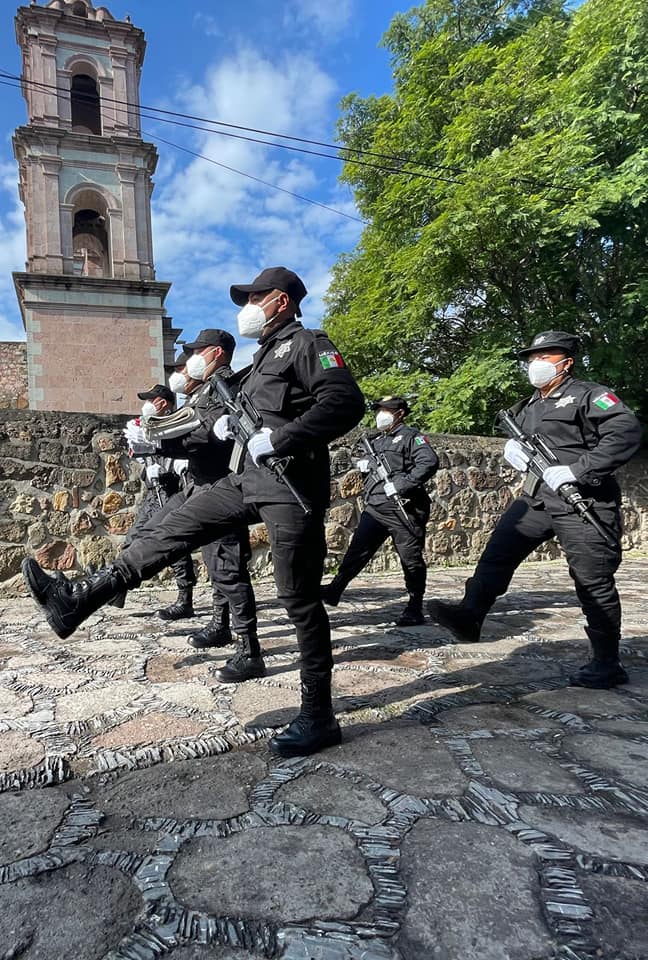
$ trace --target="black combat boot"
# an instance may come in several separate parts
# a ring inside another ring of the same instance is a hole
[[[229,624],[229,606],[214,603],[212,619],[200,630],[190,633],[188,637],[188,644],[197,649],[226,646],[232,643],[233,639]]]
[[[395,625],[405,627],[420,625],[424,623],[423,604],[423,597],[410,594],[408,603],[403,611],[395,621]]]
[[[272,738],[269,745],[272,753],[282,757],[304,756],[315,753],[327,747],[340,744],[342,739],[340,727],[333,712],[331,698],[331,673],[324,674],[302,674],[301,690],[302,698],[300,713],[288,726],[286,730]]]
[[[627,672],[619,661],[619,641],[606,639],[588,632],[593,652],[593,658],[570,677],[570,685],[595,689],[607,689],[628,683],[629,679]]]
[[[126,586],[122,577],[110,565],[81,580],[71,581],[60,574],[54,577],[48,576],[33,558],[28,558],[23,561],[22,568],[23,577],[34,599],[45,611],[46,619],[56,634],[62,639],[69,637],[85,619],[105,604],[119,592],[125,591]]]
[[[161,609],[157,611],[158,617],[166,621],[173,621],[181,619],[193,617],[195,615],[193,607],[193,585],[185,587],[179,587],[177,600],[169,606]]]
[[[479,642],[482,622],[475,613],[461,604],[451,603],[435,600],[428,603],[428,612],[432,620],[450,630],[458,641],[471,643]]]
[[[320,593],[321,600],[329,606],[338,606],[343,592],[347,584],[342,582],[341,581],[338,574],[330,583],[322,587]]]
[[[216,678],[224,683],[237,683],[266,676],[266,668],[261,652],[256,632],[252,632],[247,636],[239,637],[240,644],[234,656],[227,661],[224,666],[216,671]]]

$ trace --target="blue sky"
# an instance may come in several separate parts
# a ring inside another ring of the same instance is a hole
[[[128,15],[145,31],[148,43],[141,88],[141,103],[314,139],[332,140],[340,97],[351,91],[377,95],[392,89],[388,53],[377,46],[393,15],[413,5],[397,0],[108,0],[104,3],[118,20]],[[219,326],[235,331],[235,308],[228,299],[229,283],[250,280],[263,266],[283,264],[299,272],[311,293],[304,305],[304,323],[318,326],[331,268],[339,253],[353,248],[360,234],[361,224],[300,201],[158,142],[160,156],[153,202],[155,263],[158,279],[173,282],[166,308],[188,339],[202,327]],[[349,189],[336,183],[341,164],[145,120],[145,139],[156,135],[250,174],[335,207],[351,215],[356,213]],[[17,172],[11,145],[12,129],[25,122],[25,104],[18,90],[1,86],[0,101],[0,340],[25,339],[10,272],[24,267],[24,220],[17,193]],[[21,67],[12,23],[16,7],[10,0],[2,0],[0,18],[0,68],[17,74]],[[256,345],[249,343],[238,352],[240,366]]]

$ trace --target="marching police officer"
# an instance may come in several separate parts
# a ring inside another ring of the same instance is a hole
[[[144,525],[160,512],[169,499],[180,491],[187,466],[186,460],[158,454],[153,446],[142,442],[144,433],[137,420],[130,420],[124,431],[131,455],[143,464],[142,477],[147,491],[141,503],[134,521],[127,533],[122,547],[127,548],[139,534]],[[196,580],[191,554],[186,554],[172,565],[178,592],[178,598],[173,608],[178,617],[193,617],[193,590]],[[165,416],[175,409],[176,401],[175,394],[165,384],[155,384],[150,390],[137,393],[138,398],[144,401],[142,409],[142,418],[149,416]],[[113,599],[113,606],[124,606],[125,595],[123,591]],[[157,614],[165,620],[168,609],[159,610]],[[150,452],[143,452],[149,446]]]
[[[213,425],[226,411],[215,389],[214,378],[219,377],[236,389],[239,375],[234,373],[230,365],[236,344],[234,337],[223,329],[209,328],[201,331],[195,341],[182,345],[187,362],[170,377],[170,383],[177,391],[188,395],[185,405],[195,411],[200,423],[188,433],[169,440],[162,439],[158,445],[166,454],[187,457],[188,464],[185,500],[197,488],[214,483],[229,473],[229,463],[233,445],[231,440],[218,440],[214,434]],[[237,682],[266,675],[258,640],[255,599],[248,568],[251,552],[247,527],[242,528],[202,547],[202,554],[212,586],[213,613],[210,622],[200,630],[189,635],[189,644],[198,649],[224,646],[232,642],[230,623],[242,646],[253,654],[252,660],[235,656],[216,673],[225,682]],[[175,501],[163,515],[181,504]]]
[[[613,472],[632,457],[640,445],[641,427],[636,417],[609,387],[575,378],[572,374],[579,338],[563,331],[549,330],[539,334],[518,355],[528,362],[528,377],[536,392],[516,404],[509,412],[526,434],[540,434],[558,458],[558,464],[545,469],[542,482],[527,472],[529,457],[516,440],[507,441],[503,455],[512,466],[527,476],[524,491],[501,517],[466,587],[464,598],[458,606],[439,601],[430,605],[430,614],[464,641],[477,641],[484,618],[497,597],[505,593],[516,568],[535,549],[555,535],[562,546],[586,621],[593,658],[569,679],[572,685],[604,689],[627,682],[627,673],[619,661],[621,610],[614,575],[621,561],[620,491]],[[591,524],[583,523],[555,491],[565,484],[576,484],[611,537],[611,544]]]
[[[424,623],[423,602],[426,580],[426,567],[423,553],[426,523],[429,517],[430,499],[424,485],[438,469],[438,459],[426,436],[404,422],[410,410],[407,401],[402,397],[388,396],[371,404],[376,413],[376,426],[382,432],[373,442],[373,447],[389,469],[390,479],[383,482],[369,458],[358,460],[356,466],[365,474],[364,491],[364,509],[349,547],[334,578],[322,591],[323,601],[336,607],[347,585],[364,568],[387,538],[391,537],[400,560],[409,597],[408,604],[396,622],[397,626],[412,626]],[[401,510],[395,500],[395,496],[401,499]]]
[[[240,335],[259,340],[251,369],[242,381],[239,397],[258,427],[247,443],[242,472],[203,487],[130,546],[110,566],[78,582],[47,575],[33,558],[24,560],[23,575],[37,603],[44,607],[49,624],[62,639],[70,635],[78,625],[122,588],[132,589],[182,554],[260,519],[267,524],[278,594],[295,626],[301,655],[301,711],[284,732],[271,739],[271,750],[281,756],[304,755],[341,741],[341,733],[330,703],[332,660],[329,622],[319,593],[325,553],[324,516],[330,493],[330,468],[327,444],[357,425],[364,412],[363,396],[336,348],[322,331],[305,329],[297,319],[306,289],[298,275],[283,266],[264,269],[251,283],[231,286],[232,301],[242,307],[237,318]],[[218,436],[225,436],[233,424],[226,415],[214,425]],[[302,507],[281,477],[282,469],[306,508]]]

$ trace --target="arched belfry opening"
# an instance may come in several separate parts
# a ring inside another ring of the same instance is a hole
[[[78,2],[74,3],[72,7],[72,14],[76,16],[87,18],[88,17],[88,13],[86,5],[82,0],[78,0]]]
[[[73,249],[74,271],[77,276],[100,277],[107,277],[111,276],[108,233],[106,216],[97,209],[84,207],[75,211],[73,223]]]
[[[101,135],[102,131],[101,124],[101,114],[99,94],[95,78],[85,73],[79,73],[72,77],[71,88],[71,112],[72,130],[75,132]]]

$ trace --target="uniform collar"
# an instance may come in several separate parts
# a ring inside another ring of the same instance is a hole
[[[272,331],[266,338],[262,337],[258,342],[261,347],[265,347],[269,343],[276,339],[284,339],[294,333],[296,328],[297,329],[301,328],[302,324],[293,317],[292,318],[288,318],[282,326]]]
[[[539,390],[536,390],[529,400],[529,405],[539,400],[543,400],[550,401],[562,397],[566,390],[569,389],[574,380],[574,377],[568,375],[549,395],[544,398],[541,395]]]

